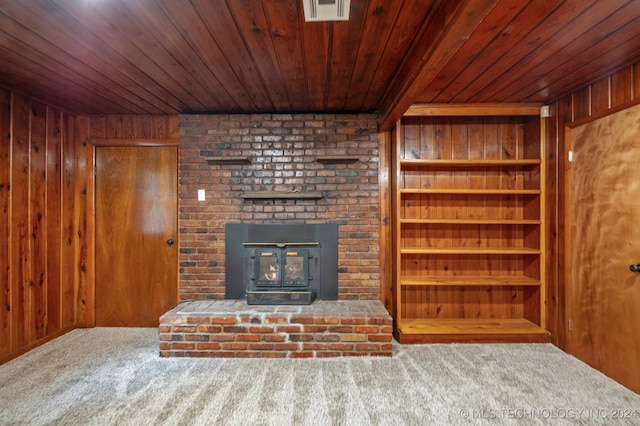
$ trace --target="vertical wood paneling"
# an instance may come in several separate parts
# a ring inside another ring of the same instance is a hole
[[[29,312],[31,308],[30,291],[31,280],[30,273],[30,246],[31,240],[30,236],[29,207],[29,178],[30,166],[29,162],[30,144],[29,122],[30,118],[30,100],[22,96],[14,95],[12,106],[12,125],[11,192],[11,222],[12,226],[11,249],[12,254],[10,267],[11,275],[12,300],[11,304],[12,320],[12,349],[24,346],[30,343],[31,333],[34,326]]]
[[[47,231],[46,246],[48,251],[46,264],[47,306],[47,333],[55,333],[62,328],[61,319],[62,308],[61,303],[61,260],[60,256],[61,238],[61,214],[62,210],[61,195],[62,164],[61,163],[62,149],[61,145],[63,116],[61,112],[51,107],[47,107],[46,152],[46,220],[45,226]]]
[[[591,92],[591,88],[587,87],[573,93],[573,119],[578,120],[582,118],[587,117],[591,114],[591,100],[590,96]]]
[[[70,327],[76,322],[75,304],[78,280],[76,254],[78,250],[75,244],[76,227],[74,225],[75,211],[70,207],[75,205],[74,199],[75,187],[74,183],[78,178],[75,165],[75,157],[77,156],[74,126],[65,121],[62,130],[62,152],[63,166],[61,186],[61,196],[63,209],[66,213],[61,216],[61,234],[60,265],[61,271],[60,306],[63,307],[60,320],[62,328]]]
[[[395,304],[392,295],[392,288],[393,272],[392,261],[393,257],[392,242],[392,214],[393,210],[390,202],[391,198],[390,173],[392,169],[391,164],[392,159],[391,152],[391,147],[393,143],[391,132],[381,132],[379,135],[379,144],[380,172],[378,180],[380,195],[380,263],[381,301],[390,313],[395,313]]]
[[[623,104],[632,100],[634,95],[634,88],[632,83],[633,73],[633,68],[629,67],[611,76],[611,107],[615,107],[619,105]]]
[[[402,138],[400,157],[404,159],[420,158],[421,152],[420,136],[421,120],[419,119],[406,120],[406,125],[402,126],[403,130],[403,140]],[[403,304],[401,308],[404,317],[418,317],[420,314],[419,309],[423,302],[423,297],[426,298],[424,291],[418,291],[421,289],[405,289],[406,292],[411,293],[402,298]],[[402,216],[409,219],[419,219],[423,215],[428,215],[428,208],[420,209],[421,203],[421,196],[412,196],[404,198],[402,207],[404,211]],[[421,237],[419,228],[411,226],[402,227],[403,243],[403,247],[415,247],[418,243]],[[404,187],[419,187],[430,183],[421,180],[421,178],[414,173],[410,172],[404,172],[402,178]],[[409,265],[415,263],[418,268],[424,269],[426,266],[424,259],[419,259],[412,256],[406,256],[401,259],[403,263],[402,270],[410,270]]]
[[[73,328],[77,323],[75,300],[86,298],[78,291],[85,291],[78,285],[77,272],[86,266],[77,259],[86,247],[85,238],[75,225],[68,229],[68,234],[79,240],[68,252],[62,238],[62,224],[86,215],[71,194],[64,194],[61,184],[63,173],[69,181],[84,181],[87,177],[74,175],[75,153],[73,147],[77,145],[74,135],[75,118],[50,106],[0,89],[0,330],[0,363],[10,359]],[[65,258],[68,262],[65,271]]]
[[[11,161],[10,163],[11,143],[10,127],[11,119],[11,92],[0,88],[0,360],[10,352],[11,320],[11,285],[10,266],[11,262],[10,239],[11,232],[10,221],[10,195]]]
[[[89,228],[89,219],[87,213],[87,208],[89,201],[87,198],[87,189],[89,182],[93,180],[91,175],[92,171],[89,171],[87,165],[90,156],[87,152],[88,138],[81,137],[75,139],[77,152],[76,159],[76,173],[74,199],[75,213],[74,222],[76,227],[75,242],[77,261],[77,268],[78,278],[76,282],[77,286],[75,291],[76,301],[75,305],[76,313],[76,321],[90,325],[94,324],[93,320],[94,312],[92,301],[89,297],[95,284],[89,281],[89,275],[90,267],[93,263],[88,254],[88,247],[87,240],[91,231]]]
[[[47,301],[46,270],[47,256],[46,199],[46,116],[47,110],[46,105],[31,101],[30,129],[31,145],[29,181],[30,193],[30,232],[31,246],[30,297],[32,301],[31,311],[34,339],[40,339],[46,335],[47,313]]]
[[[591,86],[591,105],[590,114],[597,114],[610,108],[611,103],[610,100],[610,79],[608,78],[602,80],[595,83]]]

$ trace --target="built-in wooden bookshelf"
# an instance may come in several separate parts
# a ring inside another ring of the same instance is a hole
[[[395,260],[394,288],[396,300],[395,335],[401,343],[452,342],[531,342],[548,341],[543,308],[544,294],[544,242],[543,229],[544,196],[543,126],[538,107],[530,105],[510,106],[511,114],[492,106],[456,109],[453,104],[439,110],[438,106],[428,107],[428,116],[417,115],[415,108],[398,123],[395,132],[394,212]]]

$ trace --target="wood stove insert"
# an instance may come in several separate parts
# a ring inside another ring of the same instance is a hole
[[[310,304],[316,299],[337,300],[337,224],[227,224],[225,240],[226,299],[247,299],[248,304]]]

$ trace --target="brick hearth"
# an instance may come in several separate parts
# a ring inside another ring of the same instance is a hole
[[[352,301],[317,301],[310,305],[249,305],[243,300],[198,300],[182,302],[160,318],[160,355],[164,357],[238,357],[297,358],[353,356],[392,356],[392,318],[380,302],[372,300]]]

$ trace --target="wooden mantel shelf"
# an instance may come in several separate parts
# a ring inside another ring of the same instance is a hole
[[[321,199],[325,197],[324,193],[315,191],[295,192],[269,191],[247,191],[240,196],[245,199]]]
[[[334,155],[330,156],[320,156],[316,158],[316,162],[323,164],[345,164],[354,163],[360,160],[360,156],[350,155]]]
[[[207,164],[212,165],[243,165],[250,164],[251,162],[249,157],[237,156],[227,156],[223,157],[207,157]]]

